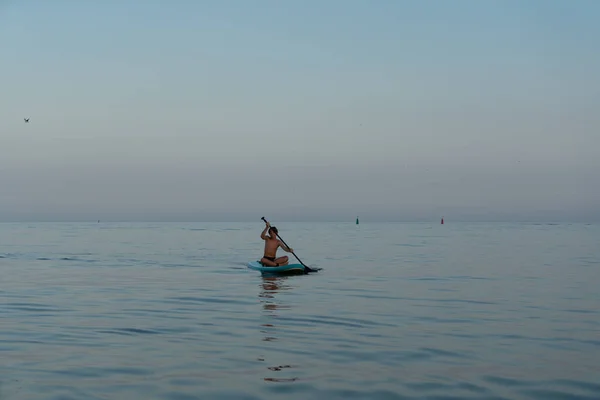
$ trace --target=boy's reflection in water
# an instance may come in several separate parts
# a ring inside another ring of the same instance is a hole
[[[279,315],[279,310],[292,308],[288,305],[281,304],[277,299],[276,296],[280,291],[292,289],[290,286],[285,284],[286,277],[278,277],[262,276],[263,281],[261,285],[262,290],[259,295],[260,300],[263,306],[264,314],[268,322],[261,324],[261,332],[265,335],[262,340],[266,342],[277,341],[275,334],[277,328],[276,319]],[[298,378],[279,378],[265,377],[263,380],[273,382],[287,382],[294,381]],[[280,365],[267,368],[271,371],[279,371],[292,367],[289,365]],[[258,361],[265,361],[264,357],[260,357]]]

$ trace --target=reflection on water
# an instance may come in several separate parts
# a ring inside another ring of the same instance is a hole
[[[291,286],[286,284],[287,277],[263,276],[259,298],[262,305],[264,318],[267,322],[261,324],[262,341],[267,342],[271,342],[279,340],[276,336],[278,326],[277,319],[280,315],[279,311],[291,308],[290,305],[284,304],[281,301],[276,295],[281,291],[291,289]],[[267,377],[263,380],[271,382],[291,382],[297,380],[297,377],[290,377],[286,378],[280,377]],[[287,369],[292,368],[292,365],[280,365],[267,367],[268,371],[278,372]],[[265,361],[265,356],[259,358],[260,361]]]

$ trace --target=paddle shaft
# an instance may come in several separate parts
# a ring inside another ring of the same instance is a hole
[[[293,251],[292,252],[292,253],[299,262],[304,266],[306,270],[311,271],[312,271],[312,269],[305,265]],[[287,244],[281,237],[277,232],[277,236],[289,250],[290,247]],[[265,217],[260,218],[266,223],[268,223]]]

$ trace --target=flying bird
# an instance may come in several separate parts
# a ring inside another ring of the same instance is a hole
[[[29,123],[30,118],[24,118],[24,122],[27,123]]]

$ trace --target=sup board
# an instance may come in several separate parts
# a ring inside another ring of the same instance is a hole
[[[304,266],[301,264],[290,264],[283,266],[273,267],[265,266],[258,261],[252,261],[247,264],[248,268],[262,272],[267,273],[304,273]]]

